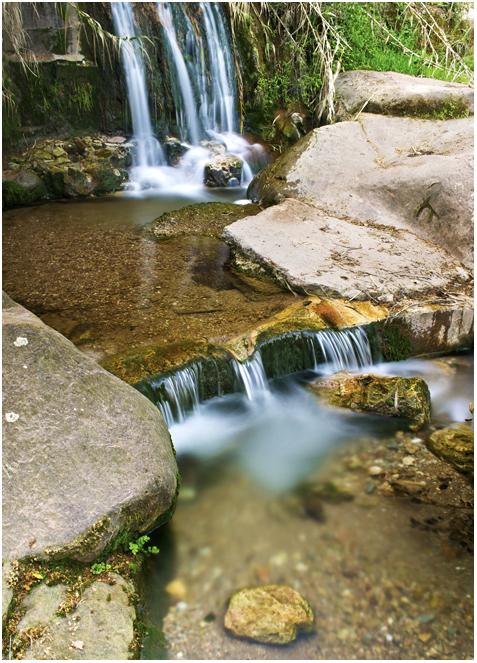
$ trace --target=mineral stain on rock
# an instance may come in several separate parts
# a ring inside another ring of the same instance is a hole
[[[288,644],[296,639],[299,632],[309,633],[315,631],[314,617],[312,609],[306,600],[297,592],[289,587],[276,585],[244,589],[237,592],[231,598],[224,620],[224,627],[237,637],[250,639],[258,642],[272,644]]]

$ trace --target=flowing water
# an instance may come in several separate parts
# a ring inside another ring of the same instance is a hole
[[[146,580],[148,637],[143,650],[144,659],[386,659],[444,657],[466,658],[472,650],[471,627],[465,628],[472,609],[472,559],[455,536],[455,517],[469,518],[467,510],[451,509],[452,502],[437,505],[381,494],[377,480],[368,476],[368,467],[382,465],[384,471],[416,473],[402,460],[412,454],[412,467],[423,477],[446,470],[424,449],[422,436],[411,434],[402,420],[373,417],[323,407],[304,386],[308,380],[346,368],[383,375],[421,376],[429,383],[433,407],[433,425],[442,426],[465,421],[472,396],[472,356],[467,354],[435,359],[420,359],[370,366],[370,352],[364,332],[319,334],[308,353],[309,371],[269,381],[258,351],[252,361],[236,366],[237,393],[200,403],[198,392],[200,370],[195,367],[168,379],[168,395],[179,407],[166,412],[183,480],[179,505],[171,522],[152,537],[162,551],[152,563]],[[277,583],[292,586],[312,602],[319,634],[299,639],[285,649],[238,640],[226,634],[222,622],[230,594],[243,587]],[[303,507],[298,487],[309,482],[331,481],[353,494],[353,502],[326,503],[320,517]],[[468,490],[464,480],[459,490],[465,499]],[[157,636],[163,628],[167,641]]]

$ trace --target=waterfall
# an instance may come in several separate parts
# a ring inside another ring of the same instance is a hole
[[[224,25],[220,12],[215,4],[202,2],[199,6],[203,9],[209,57],[209,62],[212,85],[212,101],[209,107],[208,120],[208,129],[216,131],[219,126],[221,132],[234,132],[234,125],[235,103],[233,62],[228,43]]]
[[[184,58],[178,43],[171,10],[166,3],[157,2],[158,13],[168,41],[172,57],[169,62],[174,65],[172,68],[175,72],[173,90],[176,107],[176,112],[177,122],[181,136],[181,141],[189,140],[193,145],[197,145],[199,140],[199,133],[198,118],[194,94]],[[187,19],[191,28],[190,21],[180,5],[177,11],[181,11]],[[189,43],[190,45],[190,30],[188,32]]]
[[[136,147],[134,165],[131,170],[128,188],[137,192],[143,189],[159,189],[169,194],[175,190],[181,195],[197,195],[198,189],[203,187],[204,168],[224,146],[227,154],[238,158],[243,162],[242,186],[246,187],[254,176],[249,161],[262,168],[268,162],[265,152],[259,144],[250,145],[245,139],[232,131],[238,123],[235,111],[235,85],[233,57],[222,15],[217,3],[156,3],[158,18],[162,28],[176,115],[177,131],[182,143],[190,148],[175,167],[166,167],[161,146],[153,135],[148,106],[148,99],[144,66],[138,40],[129,42],[138,35],[134,22],[132,3],[126,2],[112,2],[112,8],[116,33],[125,40],[122,51]],[[208,143],[212,139],[217,141],[214,148]]]
[[[249,402],[259,403],[270,394],[269,380],[296,372],[311,369],[321,374],[330,374],[347,369],[356,370],[372,364],[372,355],[365,331],[361,327],[339,331],[328,330],[315,333],[309,332],[289,333],[262,344],[246,362],[230,361],[231,369],[236,379],[233,385],[228,381],[227,393],[245,392],[246,397]],[[205,377],[205,364],[199,361],[166,377],[159,377],[149,381],[148,388],[140,387],[140,391],[156,405],[163,415],[168,426],[183,422],[190,413],[200,414],[200,405],[204,398],[203,382],[210,381],[210,372]],[[214,393],[209,392],[208,397],[224,393],[223,385],[221,386],[218,366],[216,360],[212,360],[216,368],[214,377],[215,385]],[[289,347],[299,351],[289,354]],[[270,361],[270,355],[275,359]]]
[[[143,60],[140,51],[138,39],[134,44],[128,40],[137,36],[134,20],[132,5],[128,2],[112,2],[111,5],[116,33],[124,40],[122,47],[122,55],[133,125],[134,141],[136,145],[135,160],[135,165],[141,167],[153,167],[158,166],[164,162],[162,148],[153,135],[148,106],[148,99]]]

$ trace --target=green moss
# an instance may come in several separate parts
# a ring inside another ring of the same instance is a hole
[[[46,193],[46,188],[41,186],[38,187],[31,192],[15,181],[4,181],[2,184],[2,194],[4,207],[9,208],[17,206],[23,206],[41,199]]]
[[[368,336],[372,350],[374,359],[380,354],[383,360],[390,362],[403,360],[408,358],[414,354],[412,342],[399,325],[385,321],[379,321],[369,326]]]
[[[442,120],[457,119],[469,116],[470,112],[466,102],[462,99],[453,99],[451,98],[435,104],[435,107],[431,110],[429,109],[429,105],[423,102],[421,106],[418,105],[412,108],[404,109],[400,114],[423,119]]]

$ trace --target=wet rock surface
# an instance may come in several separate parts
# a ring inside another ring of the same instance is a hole
[[[348,71],[339,75],[335,84],[337,103],[337,121],[349,120],[362,110],[369,113],[397,116],[433,117],[443,119],[474,115],[474,89],[461,83],[453,83],[427,78],[419,78],[394,72]]]
[[[353,376],[346,371],[312,383],[307,387],[318,396],[325,399],[331,405],[348,408],[358,412],[366,412],[387,417],[403,417],[411,420],[410,429],[416,431],[420,430],[424,425],[430,423],[430,393],[427,385],[421,378],[383,377],[368,375]]]
[[[473,118],[437,121],[390,117],[363,113],[356,122],[343,122],[313,130],[275,161],[260,172],[249,186],[248,195],[255,202],[265,206],[293,197],[317,208],[322,216],[354,220],[362,229],[377,224],[408,230],[439,245],[470,267],[473,263],[473,223],[472,219],[473,163]],[[360,245],[350,242],[351,248]]]
[[[211,161],[206,164],[204,168],[204,183],[206,187],[212,188],[234,186],[236,187],[240,185],[242,177],[242,161],[231,155],[226,154],[222,155],[218,155]]]
[[[474,431],[448,428],[444,429],[437,431],[430,436],[426,443],[427,448],[436,456],[443,461],[449,464],[461,474],[473,480],[474,474]]]
[[[311,294],[362,300],[381,297],[391,293],[394,298],[411,297],[444,289],[460,288],[471,280],[471,271],[440,247],[422,239],[411,232],[373,222],[361,223],[328,215],[310,205],[291,198],[252,217],[241,219],[224,229],[223,238],[231,247],[235,266],[247,274],[267,276],[288,284],[293,289]]]
[[[172,504],[176,493],[176,465],[168,431],[163,419],[147,399],[84,356],[69,341],[3,294],[3,455],[5,476],[3,482],[3,556],[11,560],[34,556],[45,559],[59,559],[66,557],[82,561],[90,561],[99,555],[113,538],[127,526],[133,531],[143,532],[155,526]]]
[[[288,644],[294,640],[300,632],[313,632],[315,628],[313,611],[307,601],[297,592],[289,587],[275,585],[240,590],[232,596],[224,620],[224,627],[236,637],[247,638],[258,642],[281,645]]]

